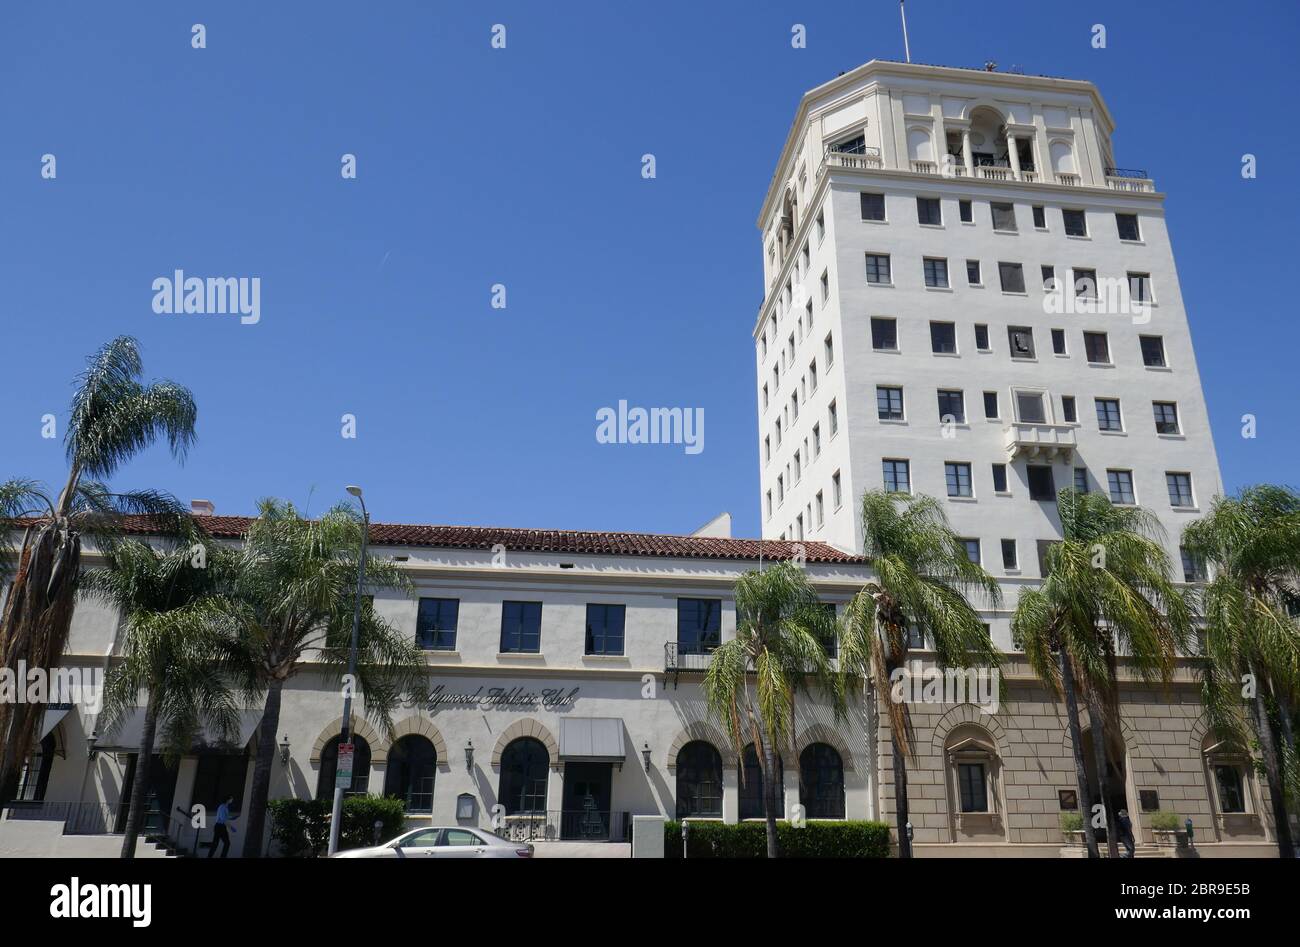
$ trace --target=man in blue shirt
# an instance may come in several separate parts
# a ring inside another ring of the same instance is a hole
[[[219,805],[216,813],[212,839],[209,845],[208,859],[214,855],[218,842],[223,845],[221,857],[226,859],[230,844],[229,832],[236,831],[228,824],[231,822],[230,807],[234,800],[232,795]]]

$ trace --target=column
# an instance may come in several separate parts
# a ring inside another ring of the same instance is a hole
[[[974,172],[973,157],[971,139],[971,133],[969,127],[962,129],[962,143],[963,159],[967,177],[974,177]]]
[[[1006,138],[1008,149],[1008,153],[1011,169],[1015,180],[1021,181],[1021,170],[1019,161],[1018,150],[1016,139],[1009,131]]]

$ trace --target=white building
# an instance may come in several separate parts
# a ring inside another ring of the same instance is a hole
[[[1055,492],[1076,483],[1152,510],[1166,528],[1175,563],[1181,529],[1222,486],[1164,214],[1164,197],[1146,173],[1115,168],[1114,121],[1092,82],[873,61],[808,92],[801,101],[761,211],[766,296],[755,328],[763,536],[817,540],[861,550],[856,496],[884,485],[946,498],[949,518],[990,572],[1004,580],[1011,606],[1019,583],[1040,578],[1039,545],[1060,535]]]

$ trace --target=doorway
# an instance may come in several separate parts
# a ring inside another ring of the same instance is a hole
[[[165,832],[171,818],[174,794],[178,771],[178,766],[167,766],[162,755],[152,754],[146,774],[140,774],[138,764],[138,754],[131,754],[128,761],[113,832],[119,834],[125,831],[134,784],[137,778],[146,778],[144,810],[141,819],[141,834],[146,836]]]
[[[563,783],[563,810],[561,814],[561,839],[603,841],[610,839],[611,814],[612,763],[586,763],[566,762]]]
[[[1114,820],[1121,809],[1129,809],[1126,795],[1127,779],[1124,747],[1116,738],[1109,738],[1107,742],[1105,755],[1107,787],[1109,791],[1106,803],[1108,821]],[[1088,818],[1092,806],[1100,802],[1100,783],[1097,778],[1093,744],[1093,731],[1090,727],[1082,731],[1083,754],[1090,790],[1098,793],[1090,801],[1083,814]],[[1097,830],[1098,841],[1106,841],[1105,829]]]

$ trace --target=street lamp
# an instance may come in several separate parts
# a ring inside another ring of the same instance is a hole
[[[282,764],[287,766],[290,758],[290,743],[287,733],[283,738],[279,745]]]
[[[87,755],[89,760],[94,760],[97,754],[97,747],[98,739],[96,731],[92,730],[92,733],[86,738],[87,750]]]
[[[650,768],[651,760],[651,750],[647,741],[644,745],[642,752],[645,772],[648,773]]]
[[[357,587],[354,605],[354,614],[348,668],[348,684],[345,688],[340,746],[350,744],[351,726],[352,683],[355,679],[362,592],[364,587],[366,557],[367,553],[369,519],[361,486],[350,485],[346,487],[347,493],[358,499],[363,515],[363,525]],[[336,774],[328,851],[331,855],[337,852],[342,818],[343,788]]]

